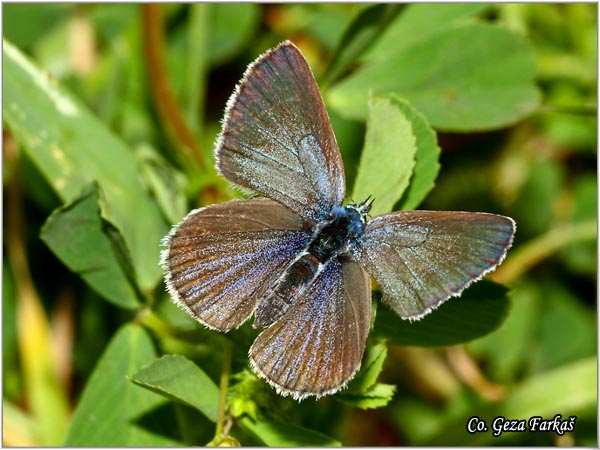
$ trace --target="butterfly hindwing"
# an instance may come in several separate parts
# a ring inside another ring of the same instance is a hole
[[[449,298],[460,294],[468,285],[496,267],[503,259],[512,242],[515,226],[513,219],[498,215],[481,213],[423,211],[403,211],[378,216],[368,222],[364,234],[351,246],[351,251],[363,267],[375,278],[383,294],[383,300],[402,318],[418,319]]]
[[[282,317],[259,335],[250,350],[251,363],[259,375],[264,378],[283,395],[293,395],[297,400],[311,395],[321,396],[337,391],[354,375],[360,365],[370,324],[371,306],[370,277],[355,261],[341,261],[336,259],[329,262],[310,287],[305,291]]]
[[[166,238],[165,243],[167,247],[162,256],[162,263],[165,269],[165,281],[173,299],[199,321],[210,328],[226,331],[240,326],[254,311],[264,289],[307,243],[310,237],[302,228],[302,219],[285,207],[265,198],[252,200],[232,201],[192,211]]]
[[[216,148],[217,169],[226,178],[237,185],[277,201],[303,217],[318,222],[330,212],[333,205],[341,205],[345,194],[345,180],[342,160],[320,92],[307,62],[293,43],[286,41],[257,59],[247,70],[242,80],[228,102],[222,129]]]

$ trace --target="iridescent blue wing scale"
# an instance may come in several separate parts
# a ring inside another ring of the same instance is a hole
[[[373,276],[381,288],[384,302],[403,318],[418,319],[452,296],[458,296],[470,283],[479,279],[502,262],[512,242],[515,229],[515,222],[508,217],[482,213],[423,211],[406,211],[387,214],[376,217],[367,223],[364,234],[349,248],[363,268]]]
[[[345,180],[342,160],[320,92],[308,64],[293,43],[286,41],[258,58],[247,70],[242,80],[228,101],[222,131],[216,146],[216,168],[225,178],[241,187],[270,198],[286,206],[301,216],[316,222],[324,218],[334,205],[341,205],[345,194]]]
[[[311,395],[321,396],[338,391],[359,369],[370,324],[371,306],[370,277],[355,261],[331,260],[312,284],[280,319],[260,334],[249,351],[251,364],[259,375],[272,385],[281,395],[291,395],[298,400]]]
[[[310,235],[302,230],[302,219],[288,209],[269,199],[254,199],[239,201],[232,201],[195,210],[191,212],[172,230],[163,243],[167,248],[162,252],[161,262],[165,270],[165,281],[173,300],[200,322],[210,328],[225,331],[238,327],[252,315],[266,287],[308,243]]]

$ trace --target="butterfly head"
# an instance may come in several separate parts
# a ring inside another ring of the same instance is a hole
[[[343,211],[342,215],[347,217],[349,236],[355,238],[362,234],[367,220],[367,216],[373,201],[369,196],[366,200],[359,204],[352,203],[344,207],[339,207]]]
[[[356,217],[363,225],[366,223],[368,214],[372,206],[374,199],[370,196],[362,202],[358,204],[352,203],[345,207],[348,211],[352,211]]]
[[[374,198],[369,195],[364,201],[357,205],[356,206],[356,210],[360,212],[362,217],[366,218],[367,215],[371,208],[374,201]]]

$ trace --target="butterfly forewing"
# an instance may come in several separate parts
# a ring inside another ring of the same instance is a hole
[[[233,201],[192,211],[168,236],[165,243],[167,247],[162,256],[162,263],[166,271],[166,282],[173,299],[199,321],[208,327],[224,331],[240,326],[253,312],[264,289],[307,244],[310,235],[303,231],[301,218],[286,208],[266,198],[241,201]]]
[[[512,242],[515,227],[512,219],[503,216],[481,213],[420,211],[407,211],[387,214],[379,216],[368,222],[364,234],[352,246],[351,251],[363,267],[375,278],[383,294],[383,299],[400,317],[415,319],[419,318],[452,296],[459,295],[468,285],[496,267],[503,259]]]
[[[300,52],[291,42],[287,41],[260,57],[251,65],[228,103],[221,135],[216,147],[217,169],[231,182],[277,201],[304,217],[317,222],[329,213],[333,205],[341,204],[345,194],[344,170],[341,157],[322,98],[309,66]]]
[[[370,324],[371,304],[369,277],[356,262],[333,260],[326,266],[312,285],[280,319],[260,334],[250,350],[250,358],[253,366],[262,377],[275,387],[280,394],[293,396],[298,399],[311,395],[320,396],[337,391],[354,375],[360,365]]]

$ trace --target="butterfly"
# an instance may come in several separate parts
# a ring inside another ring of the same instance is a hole
[[[216,170],[232,184],[261,198],[234,200],[193,210],[165,236],[161,258],[166,285],[173,300],[206,327],[224,332],[238,327],[254,315],[253,327],[262,329],[248,352],[252,368],[282,395],[292,395],[296,400],[335,393],[351,380],[360,367],[371,322],[371,275],[382,291],[382,301],[402,318],[417,320],[500,264],[512,242],[516,223],[509,217],[484,213],[420,211],[400,211],[368,218],[373,199],[367,198],[362,203],[342,205],[346,194],[343,163],[322,97],[309,66],[299,49],[288,40],[258,57],[249,67],[228,101],[216,150]]]

